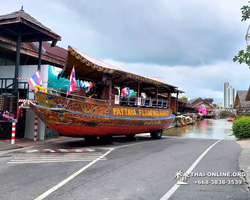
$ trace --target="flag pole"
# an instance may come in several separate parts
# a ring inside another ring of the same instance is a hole
[[[68,87],[67,92],[67,96],[73,91],[75,91],[76,85],[75,71],[74,68],[76,66],[73,66],[70,76],[69,84]]]

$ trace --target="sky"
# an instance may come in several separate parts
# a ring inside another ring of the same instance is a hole
[[[203,0],[177,0],[173,1],[161,0],[76,0],[72,1],[64,0],[45,0],[41,1],[27,0],[15,0],[9,1],[1,0],[0,15],[7,14],[19,10],[22,6],[26,12],[62,37],[62,41],[56,44],[66,49],[70,45],[92,56],[129,71],[136,73],[150,76],[163,77],[166,83],[177,86],[189,99],[198,97],[207,98],[214,98],[215,102],[222,102],[223,96],[223,84],[225,80],[237,90],[248,90],[250,83],[250,69],[244,64],[233,63],[233,58],[240,50],[246,48],[245,37],[250,21],[242,22],[240,8],[244,5],[248,5],[248,1],[244,0],[237,1],[233,0],[222,1],[214,0],[207,1]]]

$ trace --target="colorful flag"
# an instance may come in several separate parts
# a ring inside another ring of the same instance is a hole
[[[29,84],[31,88],[35,89],[35,87],[37,84],[41,86],[42,86],[42,80],[41,75],[39,69],[32,77],[28,82],[28,84]]]
[[[67,96],[73,91],[76,89],[76,85],[75,72],[74,68],[73,66],[72,71],[70,77],[70,79],[67,92]]]

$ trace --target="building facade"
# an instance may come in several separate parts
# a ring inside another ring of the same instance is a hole
[[[228,95],[228,91],[229,83],[227,82],[225,82],[223,86],[223,96],[224,94],[223,98],[223,102],[224,108],[227,108],[228,102],[228,97],[227,99]]]
[[[250,96],[250,87],[248,91],[247,90],[243,90],[237,91],[236,98],[235,97],[234,107],[237,111],[237,114],[246,112],[250,113],[250,100],[249,102],[250,98],[249,98]]]
[[[235,98],[235,89],[231,86],[229,86],[228,89],[228,107],[232,108],[234,104]]]
[[[223,102],[224,108],[232,108],[234,104],[235,98],[235,90],[231,85],[230,87],[228,82],[224,82],[223,89]]]

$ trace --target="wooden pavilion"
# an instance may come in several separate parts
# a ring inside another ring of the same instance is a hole
[[[40,70],[41,66],[42,42],[45,41],[52,41],[51,46],[55,46],[57,42],[61,40],[61,37],[50,29],[45,26],[34,18],[24,11],[22,6],[21,10],[8,14],[0,16],[0,37],[4,38],[8,42],[12,42],[16,43],[15,74],[13,84],[13,92],[18,92],[18,80],[20,60],[21,44],[29,42],[39,42],[38,63],[38,70]],[[11,49],[7,50],[0,47],[0,53],[7,54],[11,54]]]

